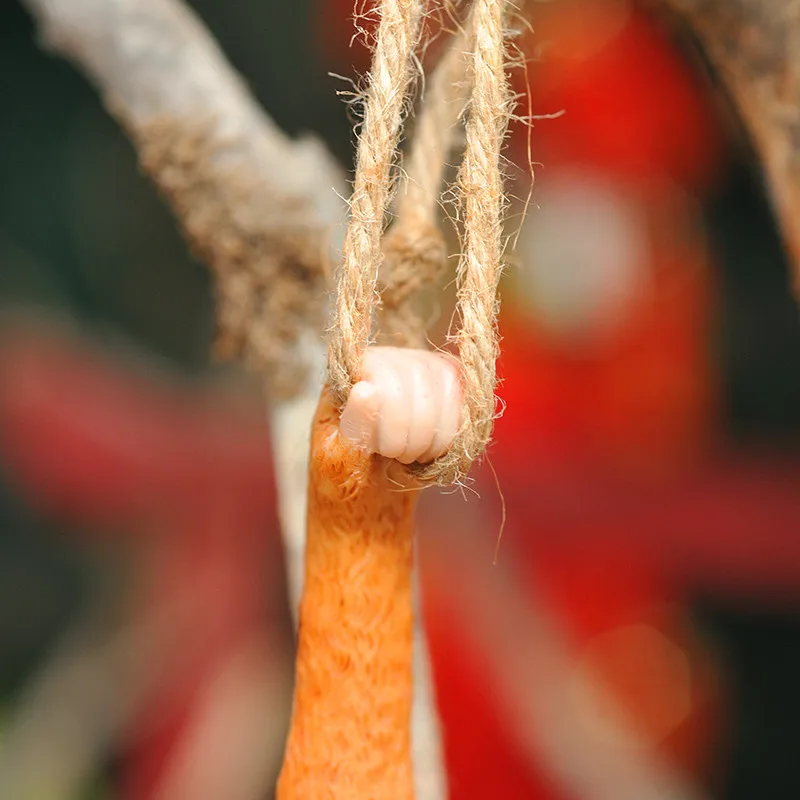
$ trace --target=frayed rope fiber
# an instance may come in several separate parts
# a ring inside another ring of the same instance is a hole
[[[422,111],[395,225],[384,238],[387,212],[394,195],[393,175],[406,98],[414,73],[415,55],[425,0],[383,0],[364,118],[329,346],[329,374],[312,429],[304,592],[301,600],[292,720],[276,796],[281,800],[413,800],[415,791],[411,733],[414,675],[413,531],[418,485],[400,492],[410,476],[399,463],[370,455],[337,436],[341,407],[359,376],[377,312],[382,309],[384,323],[405,337],[404,344],[421,346],[424,324],[413,304],[427,284],[435,283],[444,263],[445,247],[435,219],[445,163],[465,96],[464,87],[471,85],[464,157],[458,177],[465,234],[458,273],[459,330],[454,337],[463,364],[464,408],[459,436],[448,454],[427,466],[414,465],[423,481],[448,483],[461,479],[489,440],[494,416],[497,290],[501,269],[504,201],[500,157],[511,105],[505,77],[504,0],[473,0],[469,23],[451,45],[468,55],[460,60],[456,51],[439,67],[461,78],[452,84],[441,71],[432,82],[432,107]]]
[[[349,224],[346,235],[329,340],[328,382],[335,401],[342,406],[360,373],[363,356],[373,337],[373,320],[380,305],[379,276],[391,311],[396,306],[402,343],[418,345],[424,321],[409,315],[409,297],[443,273],[444,245],[433,221],[436,207],[430,205],[431,178],[441,182],[441,167],[432,168],[421,149],[413,149],[409,167],[419,169],[418,189],[401,198],[398,221],[383,241],[387,213],[394,193],[392,172],[403,121],[403,106],[413,75],[414,57],[423,11],[424,0],[385,0],[379,5],[381,15],[359,145]],[[503,221],[505,206],[501,154],[513,104],[506,74],[505,22],[508,0],[474,0],[465,32],[468,43],[465,75],[471,86],[467,103],[466,145],[457,183],[463,226],[462,252],[457,273],[458,330],[451,338],[458,350],[463,376],[464,400],[460,430],[449,452],[429,465],[412,465],[411,470],[421,482],[448,485],[462,480],[491,439],[495,415],[496,361],[500,351],[496,320],[504,244]],[[449,99],[452,108],[442,111],[448,99],[438,101],[429,117],[421,116],[419,145],[440,165],[446,156],[447,142],[433,131],[433,125],[448,125],[462,89],[457,79]],[[459,71],[456,51],[441,69]],[[416,276],[408,265],[416,263],[421,269]],[[444,93],[444,81],[437,88]]]
[[[365,106],[363,127],[359,138],[355,178],[350,203],[350,219],[343,247],[342,261],[337,277],[337,287],[328,357],[328,384],[337,403],[343,405],[352,386],[358,379],[364,354],[371,339],[373,314],[377,304],[377,281],[382,258],[381,244],[387,211],[393,194],[392,168],[394,163],[403,121],[403,111],[409,86],[414,74],[414,53],[418,41],[423,10],[423,0],[382,0],[379,4],[380,18]]]

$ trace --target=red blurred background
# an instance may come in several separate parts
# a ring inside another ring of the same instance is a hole
[[[508,144],[512,205],[509,223],[517,242],[503,290],[501,396],[505,408],[487,464],[477,471],[473,494],[426,496],[419,523],[421,575],[452,800],[614,797],[592,772],[585,795],[577,793],[583,751],[597,745],[613,764],[657,764],[712,798],[794,796],[800,782],[792,757],[800,699],[793,667],[799,667],[800,529],[800,325],[788,291],[785,262],[750,152],[694,45],[684,34],[621,0],[561,0],[531,4],[518,43],[526,63],[511,74],[523,103]],[[22,586],[0,640],[8,655],[3,683],[15,748],[41,743],[15,763],[46,765],[48,735],[22,736],[26,693],[74,617],[115,609],[100,631],[159,630],[113,662],[121,686],[131,665],[148,665],[127,710],[93,714],[104,721],[83,774],[56,763],[49,772],[85,796],[178,797],[231,775],[251,774],[263,790],[277,765],[288,711],[291,641],[268,436],[256,393],[230,388],[227,375],[204,361],[211,328],[207,278],[187,257],[150,191],[135,176],[131,155],[80,80],[34,51],[28,22],[18,10],[8,14],[2,58],[32,65],[23,88],[8,86],[0,224],[4,304],[49,321],[6,328],[0,388],[0,448],[7,475],[6,587]],[[352,157],[350,123],[333,90],[368,68],[368,52],[354,32],[351,0],[320,0],[291,4],[197,5],[279,124],[318,131],[345,160]],[[110,331],[140,348],[136,359],[106,344]],[[235,758],[236,742],[273,747],[268,758],[243,746]],[[619,739],[617,716],[636,744]],[[575,747],[558,748],[556,727]],[[563,698],[549,718],[547,696]],[[55,702],[44,731],[57,724]],[[263,796],[245,784],[241,797]],[[56,143],[53,124],[68,132]]]

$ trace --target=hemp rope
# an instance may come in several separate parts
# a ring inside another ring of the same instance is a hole
[[[470,60],[471,89],[466,130],[466,146],[458,180],[464,226],[463,249],[457,272],[457,309],[460,325],[450,340],[456,344],[462,366],[464,401],[461,428],[449,452],[429,465],[412,465],[411,470],[421,481],[446,485],[462,480],[490,440],[495,416],[495,365],[499,352],[496,318],[498,307],[497,289],[502,270],[504,195],[500,156],[512,106],[505,70],[505,24],[506,0],[475,0],[471,11],[472,37]],[[383,260],[381,245],[385,214],[392,194],[391,168],[401,123],[402,95],[410,81],[411,57],[400,55],[401,39],[386,43],[389,36],[401,36],[403,44],[413,48],[421,13],[396,0],[383,0],[364,127],[359,148],[350,222],[346,237],[329,346],[328,381],[336,401],[343,404],[353,384],[359,379],[361,362],[372,335],[372,322],[378,299],[376,293],[378,273]],[[405,26],[398,23],[399,10],[406,11]],[[436,196],[428,186],[426,203]]]
[[[408,87],[413,77],[414,53],[419,36],[424,0],[382,0],[378,6],[380,17],[361,134],[359,138],[355,178],[350,203],[350,219],[343,246],[342,263],[337,276],[337,287],[328,357],[328,384],[336,401],[342,406],[358,377],[364,353],[371,339],[373,312],[377,304],[376,286],[382,258],[381,245],[386,215],[393,192],[392,170],[403,120],[403,111]]]
[[[439,202],[448,160],[462,131],[457,125],[462,116],[468,92],[468,51],[471,41],[471,16],[459,27],[428,81],[411,141],[410,151],[401,175],[395,218],[383,241],[384,260],[380,275],[381,316],[379,336],[382,343],[389,345],[425,348],[428,322],[422,302],[427,291],[439,284],[446,272],[447,254],[445,239],[438,221]]]

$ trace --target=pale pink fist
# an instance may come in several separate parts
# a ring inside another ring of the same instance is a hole
[[[462,390],[457,361],[448,356],[428,351],[387,347],[370,347],[364,359],[362,380],[353,386],[341,416],[340,431],[342,436],[373,453],[397,460],[404,464],[429,462],[446,452],[458,431],[462,398]]]

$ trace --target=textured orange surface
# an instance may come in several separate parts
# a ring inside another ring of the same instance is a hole
[[[410,719],[412,695],[412,542],[414,509],[418,492],[401,489],[388,475],[395,462],[361,453],[339,439],[339,415],[324,393],[314,423],[311,452],[305,583],[301,605],[293,716],[284,764],[277,788],[277,800],[410,800],[413,796],[410,748]]]

